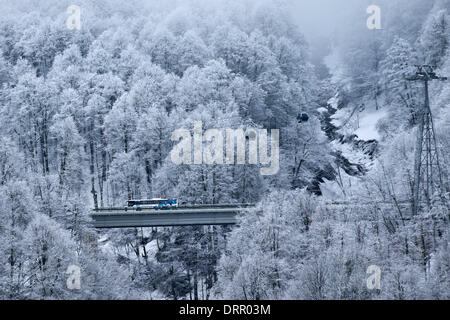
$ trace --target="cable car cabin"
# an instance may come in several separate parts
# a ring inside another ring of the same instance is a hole
[[[156,210],[163,209],[170,209],[178,207],[178,202],[176,198],[163,199],[161,198],[154,198],[154,199],[132,200],[128,200],[125,208],[126,212],[129,209],[134,209],[138,211],[144,209],[152,209]]]
[[[309,116],[305,113],[302,113],[297,116],[298,123],[308,122],[307,121],[309,120]]]

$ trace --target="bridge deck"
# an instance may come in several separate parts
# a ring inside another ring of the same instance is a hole
[[[176,226],[209,225],[227,225],[236,223],[236,214],[247,209],[240,207],[217,207],[182,208],[167,210],[157,210],[151,209],[136,211],[138,210],[127,210],[118,208],[104,209],[94,211],[91,215],[94,221],[93,225],[97,228],[115,228],[138,227],[153,227]]]

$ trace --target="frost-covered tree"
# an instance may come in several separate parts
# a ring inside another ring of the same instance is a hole
[[[439,10],[428,18],[423,27],[422,33],[418,40],[418,43],[421,47],[421,58],[428,64],[434,66],[441,66],[446,53],[449,47],[450,40],[449,37],[449,32],[450,28],[448,10]]]

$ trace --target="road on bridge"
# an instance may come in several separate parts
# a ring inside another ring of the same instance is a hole
[[[125,208],[100,208],[93,211],[91,215],[94,227],[99,228],[115,228],[138,227],[156,227],[179,226],[208,225],[229,225],[237,223],[236,215],[252,207],[252,204],[224,204],[220,205],[195,205],[185,206],[164,210],[147,209],[137,210],[129,207],[126,211]]]

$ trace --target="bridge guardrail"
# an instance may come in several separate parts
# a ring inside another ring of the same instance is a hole
[[[245,208],[254,207],[256,204],[246,203],[244,204],[209,204],[187,205],[183,205],[176,207],[165,209],[155,209],[147,208],[149,209],[144,208],[139,210],[133,207],[131,208],[125,207],[110,207],[96,208],[92,209],[93,212],[112,211],[125,211],[125,212],[129,211],[133,212],[134,211],[138,212],[143,211],[153,211],[158,212],[171,211],[187,209],[195,209],[222,208],[226,209],[227,208]]]

